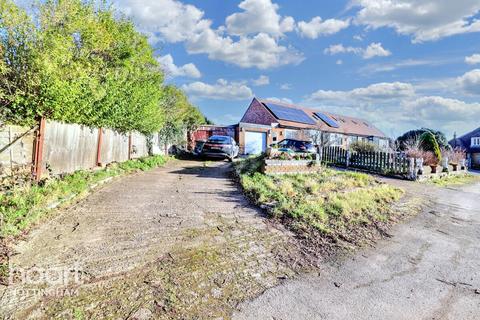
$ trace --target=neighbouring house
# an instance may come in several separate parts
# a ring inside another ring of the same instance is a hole
[[[467,155],[467,160],[470,168],[480,169],[480,128],[475,130],[460,137],[456,137],[448,143],[454,148],[460,148],[466,151]]]
[[[340,146],[348,148],[349,144],[356,141],[368,141],[377,145],[382,149],[388,149],[389,141],[385,134],[365,120],[331,113],[279,102],[254,98],[241,120],[239,124],[238,142],[242,154],[257,154],[265,151],[269,145],[287,138],[311,140],[315,141],[319,134],[323,134],[321,142],[327,140],[329,146]]]

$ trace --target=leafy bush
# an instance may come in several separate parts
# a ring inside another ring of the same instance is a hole
[[[431,152],[434,156],[436,158],[437,164],[441,162],[442,158],[440,147],[436,139],[434,134],[431,132],[426,132],[420,136],[420,144],[423,150],[429,152]],[[430,154],[426,154],[425,156],[429,158],[430,163],[436,159],[432,159]]]
[[[366,141],[357,141],[350,144],[350,148],[352,151],[359,152],[374,152],[378,151],[378,147],[374,144]]]
[[[23,125],[32,125],[42,116],[52,120],[114,129],[124,132],[135,130],[146,134],[155,132],[173,123],[196,124],[205,121],[198,110],[190,104],[180,90],[176,89],[175,99],[168,99],[173,95],[168,87],[163,87],[163,73],[154,55],[154,50],[145,36],[136,31],[132,22],[123,17],[105,2],[74,0],[34,2],[34,6],[29,15],[10,0],[0,0],[0,121]]]

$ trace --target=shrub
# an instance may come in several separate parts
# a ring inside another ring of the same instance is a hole
[[[433,156],[437,158],[437,164],[441,162],[442,158],[441,150],[437,141],[434,134],[428,131],[426,132],[420,136],[420,142],[421,148],[425,151],[433,153]],[[429,160],[433,161],[433,160],[429,158]],[[430,157],[430,155],[427,156]]]
[[[363,141],[357,141],[350,144],[350,148],[352,151],[359,152],[375,152],[379,149],[378,148],[375,144],[369,142]]]
[[[466,159],[466,154],[464,150],[460,148],[456,148],[452,150],[444,150],[443,152],[443,156],[447,158],[448,158],[450,164],[454,165],[458,165],[462,160]]]

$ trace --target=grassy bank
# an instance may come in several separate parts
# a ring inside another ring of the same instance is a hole
[[[67,202],[86,194],[91,187],[108,178],[122,175],[139,170],[147,170],[164,165],[169,158],[161,156],[153,156],[111,165],[104,169],[93,171],[80,171],[67,175],[62,178],[49,179],[38,185],[33,185],[29,187],[15,188],[4,193],[0,194],[0,238],[4,238],[18,235],[45,216],[51,208],[63,202]]]
[[[432,179],[430,180],[426,180],[426,183],[436,185],[442,187],[457,186],[467,184],[480,183],[480,176],[469,174],[459,174],[455,175],[450,175],[439,178]]]
[[[317,243],[334,244],[341,242],[355,243],[361,241],[370,230],[388,222],[394,213],[391,206],[403,196],[403,191],[395,187],[380,182],[371,176],[361,173],[334,170],[325,168],[319,174],[269,176],[258,172],[261,163],[258,158],[250,158],[236,164],[236,170],[245,193],[256,203],[266,209],[272,217],[280,220],[299,235]]]

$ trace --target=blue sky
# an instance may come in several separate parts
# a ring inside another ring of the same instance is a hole
[[[480,126],[480,1],[476,0],[330,0],[228,0],[113,0],[114,6],[129,16],[157,49],[158,58],[168,76],[167,81],[183,88],[192,100],[207,117],[219,124],[230,124],[238,122],[253,97],[272,98],[326,110],[335,113],[363,117],[373,122],[389,136],[395,136],[407,130],[424,126],[442,130],[450,136],[456,131],[461,134]]]

